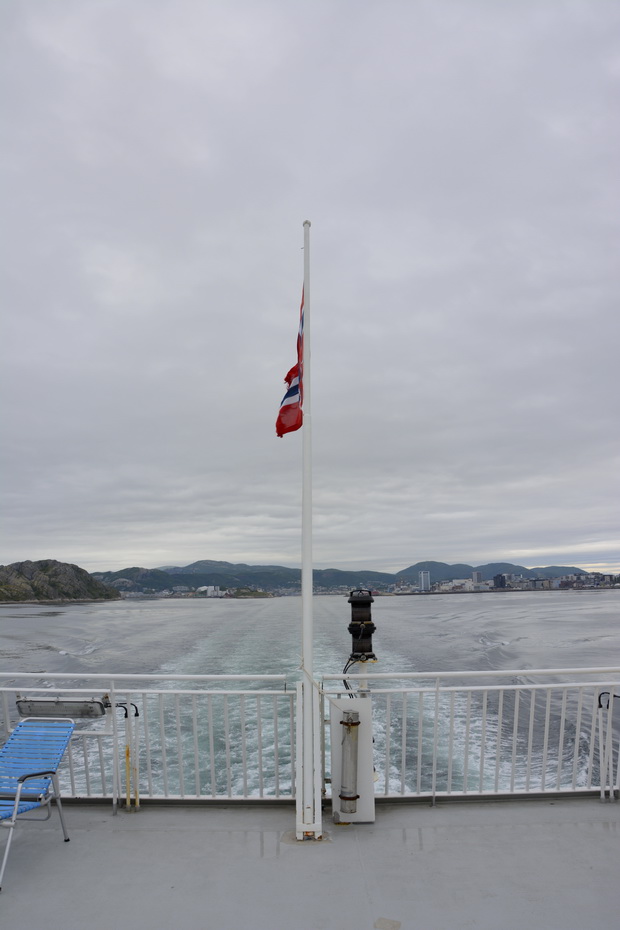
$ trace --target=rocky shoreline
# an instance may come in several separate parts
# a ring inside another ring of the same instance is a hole
[[[97,580],[79,566],[48,559],[47,560],[18,562],[5,566],[0,566],[0,603],[61,603],[117,600],[122,597],[116,589]]]

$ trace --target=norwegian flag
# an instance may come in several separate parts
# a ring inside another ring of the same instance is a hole
[[[295,431],[302,427],[303,419],[303,356],[304,334],[304,297],[302,289],[302,297],[300,309],[300,320],[297,341],[297,362],[290,370],[284,378],[287,389],[281,404],[276,423],[276,433],[281,439],[285,433]]]

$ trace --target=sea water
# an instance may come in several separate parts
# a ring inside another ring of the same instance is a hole
[[[286,674],[297,678],[301,657],[301,599],[294,597],[255,599],[184,599],[124,600],[104,603],[0,605],[0,671],[67,673]],[[372,642],[378,659],[373,671],[408,672],[590,667],[616,665],[620,659],[620,589],[603,590],[376,597],[371,612],[377,629]],[[346,596],[327,596],[314,598],[314,666],[317,674],[341,672],[351,650],[350,611]]]
[[[299,678],[301,657],[301,599],[294,597],[255,599],[147,599],[88,604],[0,606],[0,672],[61,673],[78,679],[82,673],[113,674],[199,675],[204,674],[286,674],[291,683]],[[376,597],[371,612],[377,629],[372,642],[379,662],[371,670],[391,673],[420,672],[520,670],[600,667],[620,665],[620,590],[567,591],[549,592],[517,592],[389,597]],[[351,650],[350,609],[345,595],[314,598],[314,666],[316,675],[341,673]],[[465,739],[474,769],[480,718],[461,696],[452,712],[464,719],[449,740]],[[384,755],[387,734],[398,747],[402,721],[395,712],[387,727],[385,702],[374,701],[377,755]],[[383,772],[376,788],[381,792],[387,781],[398,792],[399,772]],[[568,755],[581,734],[567,732],[564,745]],[[424,740],[433,742],[433,719],[429,716]],[[233,778],[246,778],[240,766],[232,765]],[[414,772],[416,747],[411,747],[410,770]],[[460,773],[455,769],[453,784],[458,789]],[[588,748],[585,744],[579,759],[587,760]],[[409,711],[416,717],[415,697]],[[549,759],[550,774],[557,760]],[[228,752],[222,739],[221,754]]]

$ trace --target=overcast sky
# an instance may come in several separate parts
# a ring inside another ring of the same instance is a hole
[[[181,565],[203,558],[260,564],[300,565],[301,431],[276,439],[274,423],[295,349],[303,271],[303,220],[311,220],[312,412],[314,458],[314,565],[399,570],[422,559],[620,569],[618,481],[620,142],[619,138],[620,4],[612,0],[53,0],[4,0],[0,12],[2,267],[1,563],[52,557],[94,570]]]

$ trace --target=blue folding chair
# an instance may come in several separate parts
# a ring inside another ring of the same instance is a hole
[[[27,718],[18,723],[6,742],[0,750],[0,826],[8,828],[9,832],[0,871],[0,891],[17,817],[26,820],[47,820],[51,815],[51,799],[55,800],[59,813],[65,841],[69,840],[63,815],[57,773],[75,727],[74,721],[70,719],[40,718]],[[46,817],[20,817],[26,812],[46,808]]]

